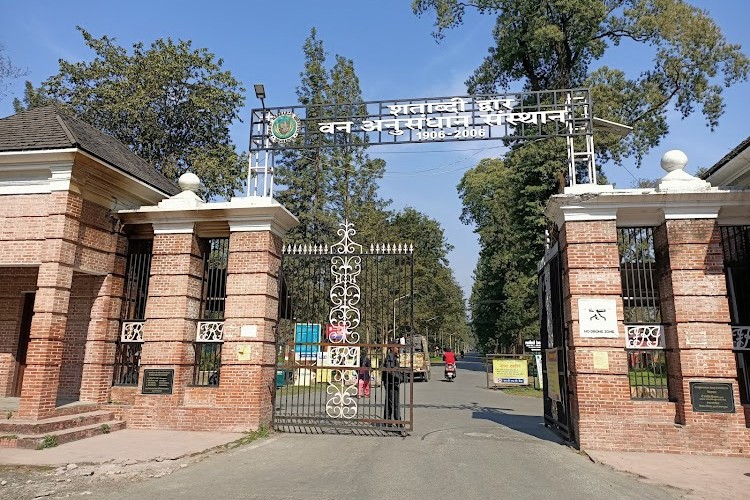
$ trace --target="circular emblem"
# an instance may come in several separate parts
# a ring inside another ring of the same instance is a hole
[[[272,142],[282,144],[290,141],[297,137],[300,129],[300,120],[293,112],[283,112],[270,120],[270,131],[269,138]]]

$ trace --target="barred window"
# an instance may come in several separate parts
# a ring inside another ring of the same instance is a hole
[[[150,271],[152,256],[152,240],[129,240],[124,287],[124,298],[121,313],[120,335],[116,348],[113,376],[113,385],[122,385],[131,386],[138,385],[140,362],[143,343],[143,329],[148,292]]]
[[[222,350],[224,318],[226,300],[227,268],[229,251],[229,238],[215,238],[204,240],[204,264],[201,309],[201,320],[197,323],[196,338],[194,345],[195,356],[193,376],[193,385],[202,386],[218,386],[220,381],[221,354]]]
[[[664,347],[664,328],[661,322],[660,300],[656,272],[656,255],[654,241],[654,227],[633,227],[631,228],[618,228],[618,244],[626,336],[626,349],[628,361],[628,375],[631,399],[668,399],[668,378],[666,357]]]
[[[736,360],[741,403],[750,405],[750,226],[745,226],[724,226],[720,227],[724,259],[724,267],[729,305],[733,342],[733,349]]]

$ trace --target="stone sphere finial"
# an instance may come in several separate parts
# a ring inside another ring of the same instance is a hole
[[[686,166],[688,162],[688,158],[686,154],[679,150],[672,150],[665,152],[661,159],[661,166],[665,171],[670,172],[677,170],[682,170]]]
[[[178,184],[183,191],[190,191],[195,193],[199,190],[201,182],[198,176],[191,172],[186,172],[180,176],[178,180]]]

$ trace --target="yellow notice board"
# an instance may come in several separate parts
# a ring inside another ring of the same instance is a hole
[[[558,349],[549,349],[545,351],[546,361],[547,379],[544,384],[547,384],[547,394],[549,398],[555,401],[561,401],[559,380]]]
[[[528,364],[526,360],[510,359],[493,359],[493,380],[495,384],[512,385],[528,385]]]

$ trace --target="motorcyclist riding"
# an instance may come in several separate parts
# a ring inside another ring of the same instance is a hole
[[[447,374],[447,367],[450,365],[455,365],[456,362],[455,353],[453,353],[450,347],[446,347],[446,348],[443,354],[443,361],[445,362],[446,372]]]

